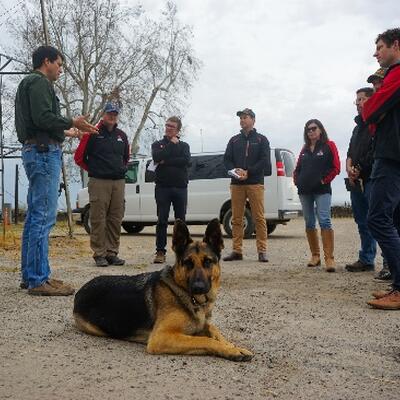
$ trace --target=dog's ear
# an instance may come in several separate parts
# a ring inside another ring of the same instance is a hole
[[[221,252],[224,247],[222,234],[220,225],[219,221],[216,217],[208,223],[203,240],[203,242],[207,243],[212,249],[220,260]]]
[[[185,223],[181,219],[177,219],[174,224],[173,234],[172,241],[172,248],[175,253],[178,259],[181,259],[183,255],[185,250],[189,244],[193,242],[188,229]]]

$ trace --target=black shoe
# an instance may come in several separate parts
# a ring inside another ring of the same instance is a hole
[[[267,257],[266,253],[259,253],[258,256],[258,261],[261,262],[269,262],[269,261]]]
[[[23,281],[21,281],[19,286],[21,290],[22,289],[28,289],[28,283],[27,283]]]
[[[95,256],[97,257],[94,257],[95,262],[97,267],[107,267],[109,264],[105,257],[99,256]]]
[[[241,260],[243,259],[243,255],[239,253],[233,252],[232,252],[227,256],[223,257],[223,261],[228,261]]]
[[[392,280],[392,276],[389,269],[383,268],[375,277],[375,279],[385,281]]]
[[[109,255],[105,257],[105,258],[109,265],[124,265],[126,261],[120,258],[116,255]]]
[[[356,272],[373,271],[375,267],[374,268],[374,264],[365,264],[359,260],[351,264],[347,264],[345,267],[345,269],[349,272]]]

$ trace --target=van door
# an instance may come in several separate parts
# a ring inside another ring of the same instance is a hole
[[[191,158],[191,165],[189,170],[188,203],[186,218],[187,222],[208,221],[213,218],[218,218],[223,204],[230,199],[230,179],[227,175],[223,162],[224,154],[215,154],[197,155],[193,154]]]
[[[301,210],[301,204],[297,193],[297,189],[293,181],[293,174],[295,167],[296,159],[294,154],[290,150],[284,149],[275,149],[277,171],[278,189],[279,213],[284,213],[291,218],[296,217],[296,212],[290,215],[290,211],[297,211]]]
[[[155,171],[149,171],[148,167],[151,161],[150,157],[149,159],[143,160],[143,165],[141,169],[140,190],[140,203],[141,209],[142,221],[149,222],[157,222],[157,211],[154,192],[155,192]]]
[[[126,183],[125,188],[125,214],[123,220],[135,222],[141,221],[140,203],[139,184],[139,178],[140,170],[139,168],[140,164],[139,160],[135,160],[132,162],[128,163],[128,169],[125,175],[125,179]]]
[[[274,149],[271,149],[271,153],[270,157],[271,161],[271,175],[265,176],[264,179],[264,207],[266,219],[278,219],[278,204],[277,187],[276,170],[275,153]]]

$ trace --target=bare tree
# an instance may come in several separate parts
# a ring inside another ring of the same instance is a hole
[[[64,66],[65,73],[56,83],[60,96],[61,103],[67,115],[82,114],[90,114],[90,122],[95,123],[99,120],[105,102],[112,99],[123,105],[122,122],[125,129],[135,132],[131,135],[133,152],[137,153],[141,140],[141,134],[144,130],[158,127],[161,119],[171,112],[181,114],[185,99],[200,68],[200,61],[196,58],[191,44],[192,31],[189,26],[181,24],[178,19],[176,6],[171,2],[166,2],[165,9],[159,19],[149,17],[141,6],[132,7],[121,5],[119,0],[47,0],[48,8],[48,22],[52,44],[64,54],[66,60]],[[37,2],[32,0],[24,5],[24,18],[10,27],[19,43],[14,52],[15,56],[26,61],[30,67],[30,55],[34,48],[43,43],[43,35],[39,8]]]

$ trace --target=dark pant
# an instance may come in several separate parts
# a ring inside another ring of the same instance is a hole
[[[187,204],[187,188],[165,187],[155,186],[155,198],[157,206],[157,213],[158,219],[156,229],[156,251],[164,251],[167,243],[167,234],[168,220],[171,203],[173,207],[175,220],[178,219],[185,220]]]
[[[400,164],[396,165],[384,160],[376,160],[374,167],[368,217],[368,226],[372,235],[378,243],[389,265],[390,271],[393,277],[393,288],[400,291],[400,224],[399,211],[398,207],[400,203]]]
[[[362,263],[371,265],[374,264],[376,253],[376,241],[372,236],[370,230],[368,229],[367,218],[369,208],[370,196],[372,182],[368,179],[364,184],[364,191],[360,192],[352,191],[350,194],[354,219],[357,225],[361,242],[361,248],[359,252],[359,259]]]

